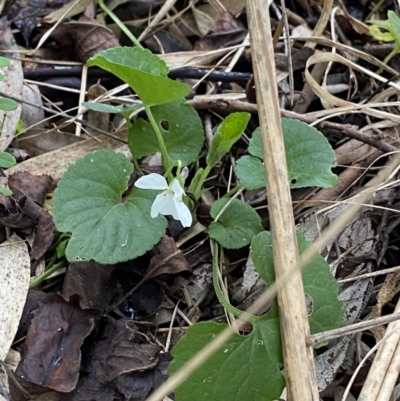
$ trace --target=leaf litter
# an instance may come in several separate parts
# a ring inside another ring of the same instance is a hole
[[[85,62],[100,51],[119,45],[131,45],[127,38],[90,3],[84,11],[65,1],[46,3],[35,1],[25,4],[17,0],[7,16],[19,30],[15,37],[18,44],[36,51],[12,60],[22,60],[24,70],[35,68],[36,80],[47,107],[55,111],[54,116],[45,110],[47,123],[38,118],[37,124],[45,124],[39,136],[46,136],[48,144],[40,145],[34,135],[29,148],[24,137],[34,134],[33,121],[25,126],[27,133],[14,139],[18,118],[3,128],[9,150],[28,149],[31,159],[7,170],[8,185],[14,192],[12,197],[1,196],[0,238],[4,247],[12,231],[24,240],[24,251],[9,248],[14,254],[3,259],[17,260],[18,271],[38,276],[40,265],[65,267],[46,279],[38,289],[28,291],[25,279],[17,280],[18,287],[3,284],[12,291],[1,311],[12,310],[13,329],[1,338],[3,358],[13,350],[21,355],[16,373],[8,370],[9,379],[20,383],[34,400],[34,394],[51,394],[62,400],[111,399],[143,400],[166,379],[171,345],[179,344],[172,354],[178,353],[180,337],[197,321],[203,321],[188,332],[205,331],[195,336],[200,342],[212,334],[205,324],[214,322],[216,334],[229,315],[216,297],[211,280],[211,252],[204,227],[199,225],[186,231],[170,222],[161,242],[145,246],[147,252],[134,250],[129,261],[117,264],[107,258],[107,250],[93,249],[93,258],[103,251],[103,265],[92,261],[70,263],[66,260],[51,217],[51,191],[70,164],[95,149],[112,149],[130,156],[127,145],[104,135],[92,138],[95,118],[81,138],[61,142],[60,136],[75,127],[57,112],[70,113],[69,108],[78,106],[77,93],[97,84],[99,77],[106,91],[100,97],[102,102],[129,107],[136,101],[127,86],[116,89],[122,82],[104,71],[91,68],[68,77],[72,62]],[[280,38],[279,9],[272,10],[272,27],[277,39],[275,51],[282,115],[315,124],[334,149],[337,162],[338,187],[326,189],[292,188],[292,198],[297,227],[312,241],[347,208],[346,204],[373,179],[388,157],[383,147],[396,145],[398,117],[396,100],[398,57],[394,56],[386,65],[381,62],[395,49],[398,39],[392,26],[376,23],[382,35],[387,31],[393,35],[392,41],[380,42],[372,21],[368,24],[366,10],[375,14],[373,20],[396,22],[389,5],[372,12],[372,4],[351,8],[346,2],[337,9],[322,9],[300,2],[289,14],[289,27],[293,34],[301,29],[308,32],[329,13],[337,24],[324,26],[320,35],[297,38],[289,50]],[[126,2],[113,6],[129,28],[138,35],[146,29],[145,45],[153,51],[161,53],[166,64],[179,79],[193,87],[198,79],[186,78],[184,68],[205,76],[189,95],[201,118],[193,120],[188,129],[210,125],[214,132],[222,117],[234,111],[249,111],[253,116],[245,133],[222,160],[214,166],[212,175],[205,183],[207,192],[197,210],[197,218],[207,226],[209,236],[219,238],[215,231],[217,213],[210,205],[238,183],[255,177],[241,171],[240,160],[257,157],[262,168],[262,157],[254,151],[256,120],[255,89],[251,77],[251,55],[248,47],[235,59],[247,34],[244,1],[226,1],[188,6],[177,3],[169,14],[163,14],[162,2]],[[374,317],[392,312],[397,301],[396,272],[384,279],[384,269],[398,265],[397,230],[398,197],[396,175],[347,225],[321,252],[339,283],[339,299],[344,301],[343,326],[367,319],[371,310]],[[322,399],[341,394],[359,361],[384,334],[383,327],[331,341],[317,350],[316,365]],[[240,227],[230,227],[220,227],[227,249],[238,231],[242,247],[224,250],[223,291],[228,291],[233,306],[242,308],[245,300],[256,296],[261,285],[256,274],[249,282],[249,241],[241,236]],[[247,399],[251,390],[235,380],[236,372],[223,363],[206,381],[214,386],[212,392],[198,385],[189,389],[189,397],[200,400],[207,396]],[[250,185],[239,197],[259,218],[261,230],[270,226],[263,185]],[[158,119],[170,153],[180,152],[185,143],[178,143],[171,133],[172,125],[188,115],[166,117],[163,94],[157,93]],[[149,125],[138,111],[132,118],[131,131],[142,137],[129,148],[139,158],[154,153],[154,140],[138,131]],[[198,168],[204,168],[197,156],[207,156],[207,148],[200,142],[187,150],[183,164],[192,166],[191,180]],[[126,142],[126,131],[118,130],[120,121],[111,115],[107,132]],[[261,378],[282,380],[279,370],[266,372],[260,366]],[[235,385],[227,396],[222,383],[228,375]],[[269,333],[255,326],[247,340]],[[49,65],[56,72],[63,65],[54,81],[45,74]],[[18,88],[2,91],[18,99],[22,96]],[[22,83],[11,73],[4,72],[9,82]],[[180,83],[173,83],[171,90],[182,96]],[[147,30],[149,12],[158,17]],[[133,184],[127,175],[121,194]],[[108,227],[105,235],[112,240],[116,229]],[[237,334],[228,345],[233,345],[245,339]],[[305,139],[299,135],[293,138],[294,148]],[[350,389],[354,397],[360,393],[359,383]],[[246,73],[247,87],[239,78],[235,73]],[[260,395],[269,400],[271,390],[260,390]],[[141,86],[132,80],[132,86],[140,96]],[[86,117],[78,114],[74,122],[82,124]],[[257,365],[250,362],[243,369],[257,370]],[[293,74],[295,85],[291,87],[288,74]],[[131,70],[138,80],[144,73]],[[175,399],[187,399],[180,390]],[[26,298],[25,310],[21,312],[21,302]],[[228,352],[214,357],[226,359]],[[17,391],[11,383],[7,391]],[[270,336],[264,341],[276,344]],[[16,332],[15,343],[8,349]],[[40,156],[33,149],[41,147]],[[382,275],[368,276],[382,270]]]

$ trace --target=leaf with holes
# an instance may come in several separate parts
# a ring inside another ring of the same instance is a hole
[[[203,144],[204,136],[203,126],[196,110],[183,99],[174,102],[152,107],[152,112],[156,122],[159,127],[165,143],[170,160],[169,161],[181,160],[182,166],[186,166],[196,160],[201,150]],[[153,154],[160,151],[158,141],[151,124],[140,118],[133,123],[129,129],[128,145],[133,155],[137,158]]]
[[[66,256],[69,261],[83,261],[92,259],[103,264],[113,264],[135,258],[142,255],[149,250],[158,242],[165,232],[167,225],[166,219],[161,215],[155,218],[150,217],[151,207],[158,191],[144,190],[134,188],[127,198],[122,197],[128,188],[127,184],[133,170],[133,166],[126,157],[121,154],[106,150],[102,150],[89,154],[70,166],[58,184],[53,202],[53,210],[54,220],[57,230],[61,232],[71,232],[72,236],[66,249]]]
[[[87,61],[87,66],[97,66],[112,73],[128,84],[137,94],[146,106],[158,105],[171,102],[187,95],[191,91],[188,85],[180,83],[168,78],[168,68],[165,62],[148,50],[137,47],[117,47],[104,50],[98,53]]]
[[[336,279],[330,272],[329,266],[323,257],[317,254],[309,263],[302,273],[305,293],[311,298],[312,304],[310,308],[312,312],[309,317],[311,333],[315,333],[334,329],[340,326],[342,319],[342,301],[338,300],[337,296],[338,292],[338,285]],[[251,257],[255,267],[261,278],[267,283],[272,283],[275,279],[272,247],[271,234],[264,231],[256,236],[251,243]],[[302,253],[313,244],[307,240],[301,232],[297,232],[297,237],[299,252]]]
[[[338,179],[336,175],[331,172],[331,169],[336,166],[336,159],[334,151],[325,137],[319,131],[305,123],[298,120],[282,118],[282,125],[286,155],[290,184],[290,188],[300,188],[310,186],[318,186],[324,188],[329,188],[337,185]],[[241,184],[248,189],[256,189],[265,186],[265,178],[263,186],[261,184],[260,177],[265,174],[264,167],[260,161],[262,158],[261,135],[259,128],[254,131],[248,150],[253,156],[246,156],[239,159],[236,165],[237,175]]]
[[[228,249],[236,249],[248,245],[254,237],[256,235],[263,230],[260,217],[252,207],[244,202],[237,199],[232,199],[223,198],[213,203],[210,213],[212,218],[216,218],[229,201],[230,203],[216,221],[212,222],[208,229],[209,236],[217,241],[224,247]]]

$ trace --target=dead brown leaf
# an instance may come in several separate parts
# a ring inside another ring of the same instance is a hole
[[[214,50],[236,45],[242,43],[247,34],[247,29],[241,21],[235,18],[232,14],[225,12],[221,16],[215,23],[208,33],[195,44],[194,50]]]
[[[86,63],[89,58],[100,51],[105,49],[119,46],[119,41],[111,30],[97,22],[95,18],[94,5],[89,3],[83,15],[78,21],[74,21],[60,25],[50,36],[55,40],[70,54],[72,59]]]
[[[46,194],[51,184],[52,180],[51,176],[45,175],[32,175],[27,172],[19,172],[9,176],[8,183],[10,187],[14,192],[18,192],[18,195],[23,195],[30,199],[39,205],[43,206],[45,200]]]
[[[22,352],[22,360],[17,369],[17,374],[24,377],[29,382],[61,392],[69,392],[73,390],[78,382],[81,359],[81,353],[80,348],[84,340],[92,330],[95,322],[92,312],[80,310],[77,306],[67,302],[59,295],[51,294],[39,309],[34,312],[34,317],[29,328]]]
[[[90,374],[90,375],[81,379],[78,384],[75,390],[68,394],[64,394],[60,400],[61,401],[86,401],[90,400],[103,401],[114,401],[114,389],[104,384],[99,382],[94,376]]]
[[[104,339],[98,342],[94,350],[91,365],[91,370],[96,376],[97,380],[103,383],[109,383],[121,375],[134,372],[142,372],[146,370],[153,369],[156,365],[161,347],[148,341],[136,328],[134,323],[128,319],[122,319],[117,321],[110,318],[104,332]]]
[[[79,296],[79,304],[82,309],[94,309],[100,311],[104,310],[109,305],[110,297],[107,293],[106,282],[108,281],[113,270],[112,266],[101,265],[93,261],[88,262],[72,263],[68,269],[64,281],[62,294],[65,300],[68,301],[74,296]]]
[[[31,259],[36,262],[41,258],[50,246],[55,236],[55,227],[51,215],[41,207],[44,203],[47,191],[52,181],[51,177],[46,175],[36,176],[26,172],[19,172],[9,176],[8,181],[9,187],[13,190],[14,194],[11,199],[0,195],[0,223],[7,227],[19,229],[25,229],[36,225],[36,234],[31,251]]]
[[[147,272],[147,276],[148,278],[166,274],[171,275],[186,272],[191,273],[192,271],[191,266],[185,258],[181,250],[178,249],[174,240],[174,239],[166,235],[164,236],[154,249],[154,255],[151,260]]]

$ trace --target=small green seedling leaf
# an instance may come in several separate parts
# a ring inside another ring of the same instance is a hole
[[[8,168],[13,166],[17,163],[15,157],[9,153],[5,152],[0,152],[0,168]]]
[[[225,205],[230,201],[230,203],[224,211],[217,221],[212,222],[208,229],[209,236],[217,241],[225,248],[230,249],[236,249],[248,245],[257,234],[263,231],[260,217],[252,207],[244,202],[237,199],[230,200],[230,199],[223,198],[213,203],[210,214],[215,219]]]
[[[394,41],[395,43],[393,50],[386,56],[383,62],[386,65],[394,55],[400,52],[400,18],[392,11],[388,11],[388,19],[381,21],[371,21],[372,24],[369,29],[371,35],[376,39],[382,41],[389,42]],[[382,32],[381,29],[383,29],[387,32]],[[382,71],[380,69],[378,72]]]
[[[24,126],[24,123],[20,118],[17,123],[16,132],[17,130],[17,135],[20,135],[26,132],[26,130]]]
[[[397,48],[398,47],[400,47],[400,19],[396,14],[394,11],[388,11],[388,20],[391,26],[391,31],[395,39]]]
[[[270,401],[278,399],[284,387],[284,378],[279,368],[282,360],[278,313],[276,305],[270,312],[253,325],[253,330],[247,337],[235,334],[181,385],[175,392],[175,401],[208,401],[212,400],[229,401]],[[189,327],[186,334],[171,351],[174,358],[169,367],[169,374],[173,374],[214,338],[225,329],[228,325],[209,322],[202,322]]]
[[[129,47],[117,47],[104,50],[100,52],[88,60],[87,66],[97,66],[112,73],[128,84],[137,94],[146,106],[158,105],[171,102],[187,95],[190,91],[189,86],[167,78],[168,68],[165,62],[148,50],[137,47],[133,48]]]
[[[331,172],[331,168],[336,166],[336,159],[334,151],[325,137],[319,131],[305,123],[298,120],[282,118],[282,124],[288,169],[290,184],[291,188],[300,188],[310,186],[318,186],[324,188],[333,187],[337,185],[337,176]],[[265,175],[264,166],[253,158],[262,159],[261,134],[259,128],[254,131],[254,133],[249,145],[249,151],[253,156],[246,156],[238,160],[236,167],[237,173],[240,183],[248,189],[256,189],[265,186],[265,178],[261,186],[260,176]]]
[[[392,11],[388,11],[388,20],[378,20],[370,21],[371,25],[369,29],[371,34],[375,39],[386,42],[395,41],[398,50],[400,47],[400,18]],[[382,32],[381,29],[383,29],[387,32]]]
[[[106,113],[111,113],[115,114],[120,113],[123,109],[123,105],[113,106],[115,105],[110,105],[105,103],[91,102],[83,102],[82,105],[88,109],[91,110]]]
[[[392,29],[391,25],[389,21],[374,21],[374,24],[369,27],[369,31],[370,33],[376,40],[381,41],[388,42],[395,41],[395,36],[392,30]],[[382,32],[380,28],[382,28],[386,30],[386,32]]]
[[[10,59],[2,56],[0,56],[0,67],[5,67],[9,65],[10,61]]]
[[[122,199],[122,195],[127,189],[127,184],[134,167],[126,157],[121,154],[106,150],[102,150],[87,155],[69,167],[58,184],[53,202],[53,210],[54,220],[57,230],[61,232],[71,232],[72,236],[66,248],[66,256],[69,261],[86,261],[92,259],[103,264],[113,264],[135,258],[142,255],[156,244],[165,232],[167,224],[166,219],[161,215],[153,219],[150,215],[151,206],[158,192],[134,188],[126,199]]]
[[[250,118],[250,114],[245,112],[236,112],[227,116],[219,126],[213,137],[207,157],[207,165],[212,167],[230,150],[233,145],[241,136],[246,128],[247,125]]]
[[[161,131],[171,163],[179,159],[184,167],[195,161],[200,153],[204,138],[203,126],[196,110],[183,99],[174,102],[152,107],[151,109],[154,117]],[[128,145],[133,155],[137,158],[153,154],[160,151],[159,144],[151,124],[140,118],[131,125],[129,130]]]
[[[336,280],[330,272],[328,264],[323,257],[318,254],[311,261],[303,271],[302,274],[305,294],[308,294],[312,301],[312,312],[309,317],[311,333],[315,333],[334,329],[340,326],[342,319],[342,310],[343,302],[337,299],[338,289],[338,285]],[[271,234],[265,231],[256,236],[251,243],[251,257],[255,267],[261,278],[268,284],[275,282]],[[296,232],[297,236],[298,246],[300,254],[312,245],[301,232]]]
[[[11,196],[13,193],[13,191],[8,188],[1,185],[0,186],[0,193],[6,196]]]
[[[7,98],[0,98],[0,110],[7,111],[12,111],[17,109],[18,107],[18,103],[15,101],[11,99]]]

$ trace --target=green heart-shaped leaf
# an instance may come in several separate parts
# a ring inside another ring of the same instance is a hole
[[[58,231],[72,233],[72,237],[68,244],[66,251],[66,256],[69,261],[86,260],[92,259],[102,264],[112,264],[136,258],[152,248],[160,239],[165,232],[167,221],[162,215],[155,218],[150,217],[150,210],[157,191],[134,189],[126,199],[122,199],[122,195],[127,189],[127,184],[134,167],[126,157],[121,154],[106,150],[101,150],[87,155],[71,165],[61,179],[55,192],[53,203],[54,222]]]

